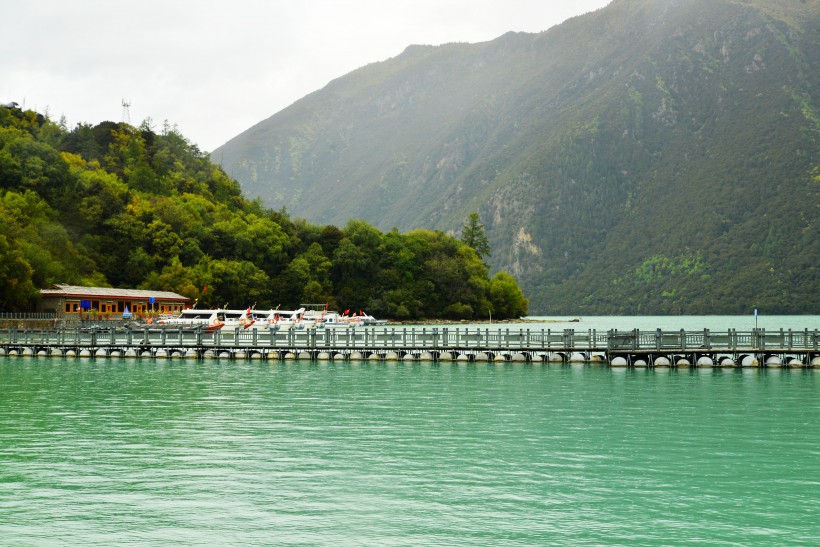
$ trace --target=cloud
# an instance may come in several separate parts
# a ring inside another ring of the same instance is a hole
[[[602,7],[608,0],[570,2],[546,0],[412,0],[200,0],[143,0],[136,4],[101,0],[29,0],[5,11],[6,22],[0,41],[0,102],[15,101],[57,117],[64,114],[71,124],[121,119],[123,97],[131,102],[131,121],[136,125],[148,117],[157,125],[166,119],[204,150],[210,150],[339,76],[365,65],[397,55],[409,45],[488,41],[510,30],[534,32],[546,29],[574,15]]]

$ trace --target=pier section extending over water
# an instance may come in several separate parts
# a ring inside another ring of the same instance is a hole
[[[593,363],[635,367],[695,366],[700,367],[820,367],[820,331],[806,329],[801,331],[754,329],[750,331],[727,330],[723,332],[654,330],[608,331],[564,329],[560,330],[499,327],[396,326],[275,330],[239,329],[209,331],[205,329],[101,326],[88,328],[38,329],[0,329],[0,356],[170,358],[361,360],[400,361],[441,361]]]

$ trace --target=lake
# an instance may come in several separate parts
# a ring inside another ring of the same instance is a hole
[[[269,544],[302,545],[471,545],[618,544],[801,545],[820,544],[820,372],[809,369],[619,369],[587,365],[506,363],[249,362],[180,360],[0,358],[0,545]],[[783,328],[817,328],[817,316],[809,316],[808,323]]]
[[[574,329],[584,331],[594,329],[605,332],[611,329],[624,330],[637,329],[651,331],[658,329],[696,331],[707,328],[715,332],[726,331],[731,328],[740,331],[750,331],[756,327],[776,331],[780,329],[789,330],[820,329],[820,316],[815,315],[772,316],[760,314],[756,318],[752,313],[747,316],[620,316],[546,317],[529,317],[526,324],[531,328]]]

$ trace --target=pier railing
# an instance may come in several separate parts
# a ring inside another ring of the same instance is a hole
[[[735,329],[719,332],[712,332],[707,329],[700,331],[663,331],[659,329],[655,331],[608,331],[607,336],[607,349],[618,351],[660,351],[669,349],[692,350],[696,349],[711,350],[761,350],[774,349],[791,350],[818,350],[818,329],[798,331],[780,329],[776,331],[755,328],[751,331],[739,331]]]
[[[638,330],[601,332],[594,330],[585,331],[518,328],[406,327],[402,326],[275,330],[239,329],[209,331],[201,329],[103,327],[86,328],[24,329],[0,329],[0,345],[55,347],[181,347],[292,348],[316,350],[341,348],[348,349],[386,349],[397,348],[473,350],[580,351],[610,353],[681,351],[714,351],[777,350],[815,351],[820,349],[820,336],[817,329],[799,331],[754,329],[750,331],[728,330],[714,333],[707,329],[699,331],[644,331]]]

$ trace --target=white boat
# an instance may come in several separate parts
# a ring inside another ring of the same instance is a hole
[[[230,330],[238,328],[245,329],[251,328],[255,323],[255,318],[250,307],[245,310],[223,310],[223,325],[221,328],[225,330]]]
[[[255,323],[250,310],[200,309],[185,309],[176,316],[162,317],[156,321],[156,325],[175,328],[196,327],[205,328],[209,330],[242,328],[247,329]]]
[[[367,314],[361,313],[359,316],[365,325],[376,325],[374,326],[384,325],[388,324],[388,321],[383,319],[377,319],[372,316]]]
[[[313,323],[317,328],[332,327],[346,327],[351,326],[346,322],[342,321],[341,316],[336,312],[331,312],[312,310],[307,310],[304,316],[305,320]]]
[[[254,310],[253,315],[255,322],[253,326],[254,329],[263,330],[276,330],[280,327],[277,325],[279,317],[279,310]]]
[[[328,311],[325,309],[314,309],[305,311],[305,318],[314,321],[317,326],[336,327],[350,327],[370,325],[382,325],[387,324],[387,320],[378,320],[373,317],[360,311],[359,314],[348,315],[349,310],[344,313],[340,313],[335,311]]]
[[[157,326],[180,328],[191,327],[200,327],[213,330],[221,328],[224,324],[224,313],[222,310],[204,309],[187,309],[182,311],[177,316],[167,316],[159,318],[156,322]],[[153,323],[149,319],[149,324]]]
[[[315,321],[305,318],[305,308],[301,308],[293,311],[287,310],[265,310],[267,311],[254,310],[253,315],[256,320],[255,328],[273,330],[283,330],[313,328],[316,326]]]

